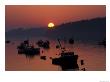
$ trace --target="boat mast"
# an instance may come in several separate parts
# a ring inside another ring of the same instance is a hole
[[[60,42],[60,39],[57,39],[62,52],[64,52],[63,48]]]

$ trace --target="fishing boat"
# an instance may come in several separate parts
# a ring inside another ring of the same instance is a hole
[[[30,46],[29,43],[28,39],[27,41],[25,41],[22,43],[17,47],[18,51],[18,54],[24,54],[31,55],[35,55],[40,54],[40,48],[35,48],[34,46]]]
[[[58,40],[59,44],[62,51],[60,54],[60,57],[56,58],[53,58],[52,60],[52,64],[61,66],[62,70],[68,70],[75,69],[79,69],[79,67],[77,63],[78,57],[78,55],[75,55],[74,52],[68,52],[64,50],[63,49],[61,45],[59,38]]]
[[[45,49],[49,49],[50,47],[50,43],[47,39],[46,41],[39,40],[36,44],[40,47],[44,48]]]

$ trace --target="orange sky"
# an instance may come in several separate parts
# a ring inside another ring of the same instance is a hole
[[[98,17],[105,17],[106,15],[106,7],[102,5],[103,6],[98,5],[100,6],[93,6],[95,5],[87,6],[83,6],[85,5],[79,6],[74,6],[76,5],[72,6],[73,5],[65,6],[57,6],[59,5],[50,6],[52,5],[48,6],[42,6],[44,5],[37,6],[33,5],[32,7],[32,5],[28,6],[18,5],[8,5],[4,8],[6,8],[6,28],[10,28],[23,27],[38,27],[47,26],[48,23],[51,22],[55,23],[55,25],[58,25],[66,22],[82,20],[83,19],[88,19]]]

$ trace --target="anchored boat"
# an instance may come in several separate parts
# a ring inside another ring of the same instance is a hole
[[[18,54],[22,54],[31,55],[35,55],[40,54],[40,48],[34,48],[34,46],[30,46],[29,43],[28,39],[27,41],[25,41],[22,43],[17,47],[18,51]]]
[[[64,50],[63,49],[61,45],[59,38],[58,40],[59,44],[62,51],[60,54],[60,57],[56,58],[53,58],[52,60],[52,64],[61,66],[62,70],[68,70],[75,69],[79,69],[79,67],[77,63],[78,57],[78,55],[75,55],[74,52],[67,52]]]

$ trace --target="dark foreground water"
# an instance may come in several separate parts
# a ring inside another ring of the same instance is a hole
[[[17,46],[23,41],[13,41],[12,43],[6,44],[6,49],[5,54],[6,52],[5,59],[5,69],[8,71],[28,71],[26,70],[31,71],[60,71],[62,70],[60,66],[56,65],[53,65],[52,63],[52,59],[51,61],[50,57],[54,58],[59,56],[57,55],[55,55],[60,53],[60,50],[58,49],[56,49],[56,44],[58,44],[58,42],[56,41],[50,41],[50,49],[46,50],[45,50],[41,49],[41,52],[42,50],[45,51],[39,55],[32,58],[28,58],[24,55],[19,55],[17,51]],[[77,42],[73,45],[72,45],[65,43],[62,42],[62,44],[65,48],[66,46],[67,51],[75,51],[73,52],[79,56],[78,60],[79,70],[83,69],[81,68],[86,68],[87,71],[105,71],[106,69],[106,51],[105,47],[100,45],[90,44],[79,43]],[[31,44],[35,46],[35,47],[39,47],[35,44],[35,41],[31,41]],[[46,60],[39,59],[41,58],[39,57],[42,56],[46,56]],[[80,60],[84,59],[82,60],[84,60],[84,65],[82,65],[80,64]]]

